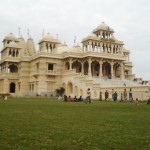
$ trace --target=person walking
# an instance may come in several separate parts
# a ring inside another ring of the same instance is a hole
[[[105,92],[105,101],[107,101],[109,97],[109,94],[107,90]]]
[[[139,101],[137,97],[135,101],[136,106],[140,105],[139,104]]]
[[[130,88],[129,93],[129,101],[131,101],[132,103],[133,99],[132,92],[132,88]]]
[[[113,98],[114,94],[114,90],[113,88],[111,92],[112,96],[112,100],[114,100],[114,96]]]
[[[127,93],[126,89],[124,89],[123,94],[123,100],[126,101],[127,101]]]
[[[117,101],[117,99],[118,95],[116,91],[115,92],[113,95],[113,100],[116,101]]]
[[[89,102],[90,104],[91,102],[91,91],[89,87],[87,90],[87,99]]]
[[[85,99],[85,103],[89,102],[90,104],[91,102],[91,92],[89,87],[87,90],[87,94],[86,92],[87,95]]]

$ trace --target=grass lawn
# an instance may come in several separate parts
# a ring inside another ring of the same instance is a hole
[[[142,103],[138,106],[132,103],[108,102],[96,101],[90,104],[88,104],[77,102],[63,102],[52,99],[38,98],[37,99],[31,98],[9,98],[6,102],[0,97],[0,150],[150,150],[150,106],[145,103]]]

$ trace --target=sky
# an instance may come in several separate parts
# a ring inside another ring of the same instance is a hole
[[[70,46],[72,46],[76,36],[76,42],[79,43],[87,36],[103,21],[108,25],[113,28],[115,32],[114,34],[117,39],[124,42],[124,47],[131,51],[130,59],[133,63],[133,73],[137,77],[141,77],[145,80],[150,80],[150,1],[148,0],[87,0],[23,0],[0,0],[0,40],[3,40],[9,33],[13,33],[17,38],[19,35],[19,27],[20,29],[20,34],[27,40],[29,34],[34,40],[35,44],[38,50],[38,43],[42,37],[42,33],[50,33],[54,38],[58,38],[62,43],[65,42]],[[1,41],[0,48],[2,49],[2,42]]]

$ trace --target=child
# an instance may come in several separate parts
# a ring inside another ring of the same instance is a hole
[[[139,104],[139,101],[137,97],[135,102],[136,106],[140,105]]]

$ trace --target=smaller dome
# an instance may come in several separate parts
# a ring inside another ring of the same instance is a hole
[[[109,29],[109,26],[103,22],[96,28],[102,29],[106,30],[104,29]]]
[[[89,37],[98,37],[93,33],[92,33],[87,36]]]
[[[108,25],[103,22],[98,26],[96,27],[97,28],[92,31],[94,32],[100,30],[107,30],[115,32],[114,31],[114,30],[108,26]]]
[[[123,52],[129,53],[131,52],[127,49],[123,47]]]
[[[97,39],[99,38],[95,35],[97,34],[92,33],[90,34],[86,37],[81,40],[84,41],[90,39]]]
[[[111,39],[117,41],[118,41],[118,40],[113,34],[111,38]]]
[[[59,42],[57,40],[52,37],[50,33],[47,33],[47,34],[43,36],[43,37],[40,41],[40,43],[44,41],[47,42]]]
[[[77,44],[73,46],[69,51],[70,52],[77,53],[81,53],[82,52],[82,48],[78,45],[80,44]]]
[[[118,43],[123,44],[123,41],[119,41],[114,35],[112,35],[111,39]]]
[[[62,45],[58,47],[57,46],[56,53],[59,54],[65,53],[69,52],[69,47],[68,47],[66,43],[66,45],[64,44]]]
[[[16,37],[12,34],[14,33],[12,33],[8,34],[7,36],[5,36],[4,40],[8,40],[15,41],[16,39]]]

